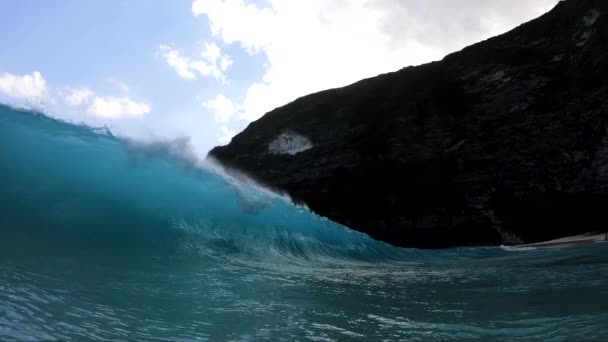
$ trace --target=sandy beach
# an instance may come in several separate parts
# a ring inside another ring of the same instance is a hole
[[[608,241],[608,233],[591,233],[573,236],[558,239],[542,242],[530,244],[526,244],[517,246],[518,247],[534,247],[549,248],[566,247],[587,244],[596,242],[601,241]]]

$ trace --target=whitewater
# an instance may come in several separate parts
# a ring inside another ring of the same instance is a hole
[[[112,136],[109,132],[57,121],[40,113],[0,105],[0,340],[155,340],[194,341],[608,341],[608,243],[556,249],[464,248],[435,251],[396,248],[331,222],[252,183],[224,175],[218,169],[186,157],[169,144],[139,144]]]

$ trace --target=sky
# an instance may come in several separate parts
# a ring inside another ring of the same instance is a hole
[[[94,127],[107,127],[117,135],[144,141],[167,141],[188,139],[195,153],[203,157],[212,146],[227,144],[233,136],[269,111],[310,93],[347,85],[364,78],[436,60],[473,43],[507,31],[550,10],[558,0],[155,0],[2,0],[0,9],[0,102],[15,106],[40,110],[52,117]]]

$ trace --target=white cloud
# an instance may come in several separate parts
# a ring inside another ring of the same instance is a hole
[[[61,87],[57,88],[49,87],[40,72],[35,71],[30,75],[17,75],[6,73],[0,75],[0,93],[11,99],[16,100],[16,104],[29,106],[44,104],[44,109],[47,113],[54,112],[60,117],[74,117],[70,114],[66,113],[66,109],[72,108],[101,118],[112,119],[128,116],[142,116],[151,112],[151,106],[145,102],[138,102],[127,97],[100,96],[88,87]],[[126,87],[125,83],[120,83]]]
[[[109,119],[114,119],[127,116],[142,116],[150,113],[151,108],[149,104],[142,102],[137,102],[127,97],[101,97],[97,96],[93,100],[87,111],[91,115]]]
[[[234,103],[228,98],[222,94],[219,94],[216,98],[209,101],[203,103],[203,106],[213,111],[214,115],[215,121],[219,123],[228,123],[240,110],[239,106]]]
[[[68,104],[73,107],[80,106],[90,101],[90,100],[94,95],[93,91],[88,88],[78,88],[76,89],[72,88],[68,88],[65,95],[65,99]]]
[[[167,64],[175,70],[179,76],[185,79],[192,80],[197,79],[197,73],[202,76],[211,76],[225,83],[227,82],[226,71],[233,63],[231,59],[228,55],[223,55],[219,46],[214,43],[206,43],[204,49],[201,53],[201,59],[193,60],[187,57],[183,57],[179,51],[167,45],[161,45],[160,48]]]
[[[117,79],[111,78],[107,80],[109,84],[113,85],[115,87],[121,91],[123,93],[130,93],[131,91],[130,86],[125,83]]]
[[[46,82],[40,72],[35,71],[30,75],[17,75],[6,73],[0,75],[0,92],[9,97],[20,100],[31,101],[38,101],[43,100],[47,93]]]
[[[233,130],[225,126],[223,126],[221,127],[222,133],[218,138],[218,142],[222,144],[228,144],[236,134],[237,133]]]
[[[447,53],[506,30],[534,17],[549,9],[558,0],[494,0],[481,2],[477,0],[310,0],[304,1],[282,0],[267,0],[268,6],[263,8],[240,0],[195,0],[192,5],[194,15],[208,17],[212,34],[226,44],[238,43],[251,54],[262,53],[267,59],[268,66],[262,79],[249,86],[243,104],[243,119],[254,120],[271,110],[304,95],[325,89],[346,85],[364,78],[441,58]]]
[[[181,56],[179,52],[166,45],[161,45],[160,47],[165,53],[163,55],[168,65],[174,68],[174,69],[178,74],[181,77],[185,79],[196,79],[196,75],[188,69],[191,67],[189,65],[190,63],[188,59]]]
[[[145,102],[139,102],[127,97],[105,96],[100,96],[88,87],[74,88],[68,87],[59,93],[68,106],[93,116],[108,119],[114,119],[131,116],[143,116],[150,113],[151,108],[149,104]],[[120,84],[128,88],[127,84],[121,83]]]
[[[412,1],[392,0],[370,0],[369,5],[381,11],[382,17],[380,24],[381,30],[390,38],[393,45],[398,46],[402,41],[415,40],[427,45],[441,46],[447,53],[488,37],[502,33],[525,21],[532,19],[549,10],[557,4],[558,0],[493,0],[489,1],[469,0],[436,0],[428,1],[416,0]]]
[[[272,44],[272,38],[276,33],[272,31],[278,27],[277,16],[271,8],[259,8],[252,4],[246,4],[241,0],[197,0],[193,2],[192,10],[195,15],[206,15],[210,18],[211,30],[214,35],[220,35],[225,43],[229,44],[235,42],[241,43],[252,52]]]

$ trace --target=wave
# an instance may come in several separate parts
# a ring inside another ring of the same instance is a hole
[[[158,255],[164,253],[212,256],[241,255],[263,257],[342,258],[360,260],[401,259],[405,251],[371,239],[366,235],[350,230],[311,213],[305,208],[294,206],[286,197],[277,195],[254,184],[225,175],[210,163],[199,160],[187,148],[187,139],[166,143],[143,144],[116,137],[108,131],[64,123],[36,112],[0,106],[0,180],[2,184],[0,227],[5,238],[0,243],[3,253],[18,253],[36,248],[40,253],[107,251],[117,254]]]
[[[109,131],[65,124],[38,113],[0,107],[0,313],[0,340],[137,340],[164,339],[203,340],[463,340],[606,340],[607,304],[597,298],[607,297],[608,243],[560,249],[509,250],[496,247],[425,251],[392,247],[310,213],[306,208],[294,206],[286,197],[272,193],[245,179],[230,177],[188,152],[187,140],[143,144],[113,136]]]

